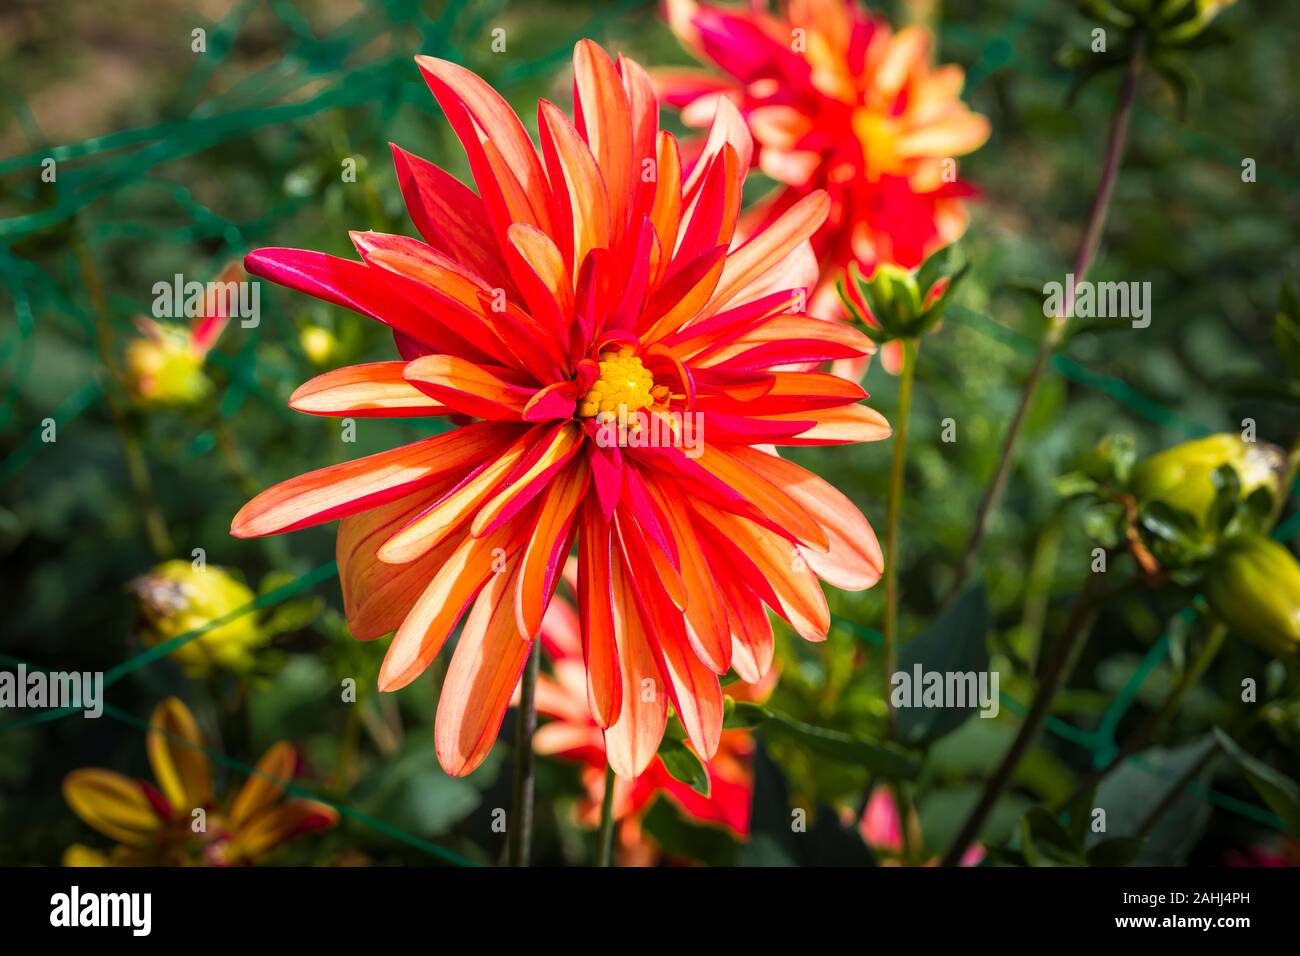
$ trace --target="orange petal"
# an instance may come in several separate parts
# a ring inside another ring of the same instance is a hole
[[[377,552],[381,544],[444,495],[455,482],[456,478],[446,478],[428,489],[341,521],[337,537],[336,556],[347,624],[354,637],[363,640],[371,640],[396,631],[429,581],[454,549],[458,542],[449,539],[411,563],[396,565],[380,561]]]
[[[240,826],[258,813],[272,805],[282,797],[286,784],[292,780],[296,766],[296,755],[292,745],[282,741],[273,745],[259,761],[253,773],[249,775],[234,801],[230,811],[231,824]]]
[[[515,590],[518,562],[514,562],[515,568],[508,572],[494,574],[482,591],[466,619],[440,693],[435,724],[436,750],[440,765],[451,776],[464,776],[478,767],[491,749],[533,644],[531,640],[523,640],[516,626],[511,597]]]
[[[733,452],[738,461],[752,468],[801,504],[824,528],[829,540],[829,547],[824,554],[807,549],[803,555],[814,572],[829,583],[844,590],[861,590],[874,586],[882,575],[883,556],[873,529],[855,505],[831,484],[796,464],[752,448],[736,448]]]
[[[588,486],[589,472],[585,457],[578,457],[575,462],[552,479],[540,499],[537,522],[521,559],[513,605],[519,635],[531,640],[541,630],[543,618],[559,580],[559,574],[572,540],[571,530],[577,508]]]
[[[516,531],[507,525],[493,534],[481,538],[465,537],[430,581],[394,636],[380,669],[378,684],[380,691],[396,691],[415,680],[426,668],[438,652],[476,593],[519,545],[511,543]]]
[[[622,81],[607,53],[591,40],[583,39],[576,44],[573,55],[575,109],[580,119],[580,127],[598,164],[608,192],[611,241],[616,241],[627,227],[628,207],[633,192],[633,168],[631,116]]]
[[[627,571],[620,556],[615,552],[612,563],[612,607],[620,670],[620,681],[624,690],[623,702],[618,719],[605,732],[605,745],[610,766],[619,777],[629,781],[642,774],[654,759],[666,728],[668,695],[649,644],[649,639],[632,593]]]
[[[491,420],[518,421],[534,390],[507,382],[490,370],[473,362],[451,355],[424,355],[407,363],[404,372],[405,379],[414,386],[460,412]]]
[[[470,475],[386,540],[376,553],[379,560],[389,564],[403,564],[416,560],[440,544],[461,527],[480,507],[520,462],[537,439],[533,430],[523,435],[483,467]]]
[[[404,379],[403,372],[407,363],[400,361],[386,361],[340,368],[313,378],[296,389],[289,400],[290,407],[305,413],[332,416],[381,417],[399,417],[443,414],[449,410],[444,405],[419,390]]]
[[[791,438],[782,439],[776,443],[788,446],[853,443],[884,440],[891,435],[892,431],[887,421],[881,413],[865,405],[858,404],[762,416],[765,419],[774,421],[807,420],[816,422],[813,426]]]
[[[297,476],[262,492],[243,507],[232,521],[231,534],[237,537],[252,537],[295,530],[364,511],[423,488],[444,476],[470,470],[519,431],[515,427],[490,423],[479,423],[401,447]]]
[[[586,666],[587,695],[592,716],[599,726],[606,729],[618,719],[623,703],[623,686],[612,606],[613,586],[611,551],[612,524],[601,516],[599,506],[589,500],[582,506],[580,520],[577,593],[582,635],[582,651]]]
[[[706,313],[711,314],[738,299],[749,286],[759,280],[820,228],[830,210],[830,199],[824,191],[818,190],[802,198],[777,220],[730,254],[722,278]]]
[[[542,136],[543,150],[556,192],[567,195],[572,223],[572,242],[573,258],[569,265],[571,273],[576,276],[588,253],[594,248],[608,248],[610,243],[610,201],[607,187],[594,156],[573,125],[563,113],[551,103],[542,100],[539,105],[539,124]]]

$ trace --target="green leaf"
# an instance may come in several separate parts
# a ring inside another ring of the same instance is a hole
[[[707,769],[698,756],[683,743],[665,737],[660,746],[658,753],[669,773],[673,778],[685,783],[697,792],[707,797],[710,793],[710,781]]]
[[[758,705],[742,701],[737,701],[729,697],[724,699],[724,718],[723,725],[724,729],[753,729],[769,719],[770,713],[765,709]]]
[[[954,272],[957,260],[957,248],[956,244],[950,244],[938,250],[929,256],[921,265],[916,274],[917,285],[923,300],[938,280],[950,275]],[[965,271],[964,265],[961,271]]]
[[[1293,378],[1300,380],[1300,297],[1289,280],[1283,284],[1280,295],[1279,310],[1275,318],[1273,333],[1277,349]]]
[[[990,617],[986,595],[981,585],[969,590],[902,647],[894,680],[916,682],[918,668],[922,675],[935,672],[945,676],[951,674],[986,674],[989,667],[987,636],[990,626]],[[897,729],[900,741],[913,746],[929,743],[956,729],[980,709],[979,700],[969,700],[966,707],[938,707],[900,706],[896,711]],[[913,687],[913,695],[919,695],[920,688]]]
[[[839,731],[816,727],[783,714],[771,712],[769,718],[763,725],[765,732],[790,739],[808,751],[837,762],[860,767],[872,774],[892,780],[910,780],[919,775],[921,764],[916,754],[893,743],[864,740]]]
[[[1221,747],[1239,766],[1265,803],[1282,819],[1288,832],[1294,836],[1300,836],[1300,784],[1271,766],[1246,753],[1233,739],[1217,727],[1214,732]]]
[[[1043,807],[1034,807],[1022,818],[1021,825],[1022,844],[1026,857],[1035,865],[1063,863],[1074,865],[1082,862],[1083,846],[1058,819]],[[1039,862],[1033,862],[1037,856]]]

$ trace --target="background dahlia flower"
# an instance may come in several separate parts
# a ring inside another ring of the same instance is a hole
[[[980,147],[990,134],[987,119],[969,110],[959,98],[965,72],[957,65],[931,66],[931,32],[917,25],[897,31],[852,0],[785,0],[775,16],[755,6],[739,8],[664,0],[669,24],[686,47],[722,71],[666,70],[653,74],[663,101],[679,109],[687,126],[707,126],[724,100],[737,106],[755,139],[752,162],[781,186],[747,216],[746,226],[760,230],[818,189],[830,197],[830,215],[812,238],[823,278],[811,308],[818,315],[840,315],[833,281],[853,261],[869,276],[881,262],[915,269],[929,254],[961,237],[968,221],[963,200],[973,190],[955,176],[955,159]]]
[[[106,853],[77,843],[65,851],[64,864],[71,866],[249,865],[291,838],[335,826],[339,814],[330,806],[307,799],[285,799],[285,783],[293,778],[299,760],[293,747],[285,742],[276,743],[265,753],[232,801],[219,801],[214,794],[210,763],[202,734],[191,712],[177,697],[159,703],[152,714],[145,744],[157,786],[104,768],[77,769],[66,776],[62,789],[68,804],[83,821],[118,844]]]
[[[771,447],[880,440],[890,431],[856,384],[788,367],[869,354],[873,343],[854,329],[797,312],[818,275],[809,241],[830,208],[826,194],[814,190],[740,244],[733,241],[753,142],[737,110],[720,107],[700,158],[687,174],[674,137],[658,129],[658,103],[645,70],[584,40],[574,50],[576,123],[548,101],[539,103],[540,152],[506,102],[480,78],[453,63],[420,56],[418,65],[468,154],[478,195],[438,168],[395,147],[398,176],[412,218],[423,239],[354,232],[361,262],[295,249],[263,249],[246,257],[249,271],[391,325],[401,359],[339,369],[307,382],[292,395],[291,406],[306,413],[341,416],[469,416],[480,420],[412,444],[293,478],[258,495],[235,516],[231,533],[243,537],[290,531],[341,518],[337,548],[346,614],[354,635],[371,640],[396,630],[378,676],[382,691],[415,681],[465,618],[437,707],[436,748],[443,768],[460,776],[480,765],[495,737],[572,547],[577,550],[579,611],[588,701],[616,773],[630,780],[646,770],[657,752],[671,702],[697,752],[708,759],[718,750],[723,713],[720,673],[758,682],[772,663],[772,633],[764,603],[809,641],[825,638],[830,618],[819,578],[846,589],[869,588],[880,576],[881,554],[871,527],[845,496]],[[678,441],[696,413],[704,422],[703,445],[691,450]],[[624,433],[610,416],[634,416]]]

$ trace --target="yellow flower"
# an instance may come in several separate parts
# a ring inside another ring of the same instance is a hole
[[[221,619],[250,604],[255,598],[254,591],[223,568],[212,566],[197,569],[187,560],[172,560],[159,565],[147,574],[134,580],[130,586],[137,597],[142,623],[139,635],[148,646],[155,646]],[[259,622],[258,615],[250,611],[236,616],[172,650],[169,655],[179,662],[190,677],[204,677],[216,668],[245,671],[253,664],[253,653],[271,634]]]
[[[157,785],[105,769],[89,768],[72,771],[62,786],[66,802],[83,821],[118,844],[105,852],[74,843],[64,854],[64,866],[199,865],[250,865],[279,845],[298,835],[331,827],[338,821],[335,809],[312,800],[284,799],[285,786],[295,773],[296,755],[290,744],[281,741],[270,748],[231,802],[219,802],[214,796],[205,743],[192,714],[176,697],[160,702],[151,718],[146,748]]]

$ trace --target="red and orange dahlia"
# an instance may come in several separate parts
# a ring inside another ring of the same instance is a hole
[[[664,0],[669,23],[684,45],[726,75],[692,70],[656,71],[655,83],[665,102],[680,109],[684,123],[706,127],[724,100],[740,109],[755,140],[753,163],[782,186],[751,213],[757,229],[775,221],[814,192],[825,189],[830,199],[830,215],[811,239],[822,270],[822,296],[812,304],[825,315],[836,275],[853,261],[869,276],[880,262],[914,269],[931,253],[961,237],[967,222],[964,200],[973,190],[955,176],[956,158],[977,149],[990,135],[987,119],[969,110],[959,98],[965,75],[958,65],[930,65],[931,34],[916,25],[897,31],[852,0],[785,0],[776,16],[755,5],[745,9],[699,4],[691,0]]]
[[[418,64],[468,154],[477,194],[430,163],[395,148],[398,178],[421,240],[366,232],[352,233],[361,262],[292,249],[262,249],[246,257],[248,271],[379,320],[392,327],[401,359],[330,371],[298,388],[289,404],[304,413],[340,416],[468,416],[480,420],[421,441],[290,479],[258,495],[233,518],[233,535],[271,535],[341,518],[337,547],[346,616],[356,637],[371,640],[396,630],[381,668],[379,688],[392,691],[416,680],[465,618],[437,708],[436,745],[443,768],[460,776],[478,767],[494,740],[571,548],[577,548],[579,609],[588,701],[617,774],[631,780],[653,760],[672,704],[700,755],[713,757],[723,726],[719,676],[731,668],[751,683],[767,672],[774,651],[766,603],[807,640],[824,639],[830,616],[818,579],[859,590],[878,580],[882,557],[871,527],[847,498],[818,477],[779,456],[773,446],[879,441],[890,431],[858,386],[830,375],[790,368],[870,353],[873,344],[856,330],[795,311],[818,276],[809,241],[830,208],[826,194],[812,191],[767,227],[736,243],[735,230],[752,145],[742,117],[729,105],[719,109],[701,159],[685,174],[675,138],[658,128],[658,102],[644,69],[583,40],[574,53],[576,123],[548,101],[539,103],[540,152],[506,102],[481,79],[453,63],[421,56]]]

